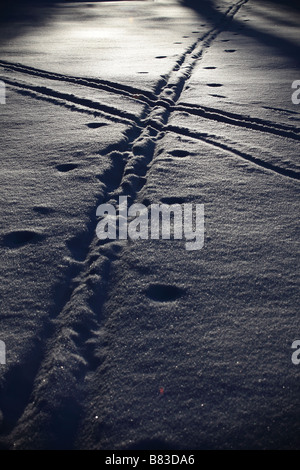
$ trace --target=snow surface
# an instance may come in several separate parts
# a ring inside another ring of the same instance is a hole
[[[6,83],[6,105],[0,105],[1,133],[1,284],[0,339],[6,343],[6,364],[0,364],[0,447],[11,449],[299,449],[300,399],[300,365],[292,364],[292,343],[300,337],[298,306],[299,234],[299,134],[300,107],[292,103],[292,82],[300,78],[300,12],[284,2],[249,0],[206,0],[197,5],[173,0],[43,4],[10,16],[1,28],[0,79]],[[116,203],[120,195],[127,195],[130,203],[205,204],[205,242],[202,250],[187,252],[183,240],[100,241],[96,236],[96,209],[102,202]]]

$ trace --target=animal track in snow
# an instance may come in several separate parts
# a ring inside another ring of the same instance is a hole
[[[93,129],[96,129],[107,125],[107,123],[100,122],[96,123],[98,122],[90,122],[92,123],[87,123],[86,126]]]
[[[167,302],[174,301],[179,298],[183,295],[183,290],[180,288],[174,285],[160,284],[151,284],[146,291],[146,295],[152,300],[159,302]]]
[[[185,198],[184,197],[174,196],[170,196],[168,197],[164,197],[160,199],[161,203],[170,205],[175,204],[182,204],[186,202]]]
[[[6,234],[3,238],[3,242],[4,246],[6,246],[10,248],[16,248],[24,245],[30,242],[35,241],[36,241],[42,238],[42,235],[37,232],[33,230],[17,230]]]
[[[41,214],[46,215],[50,213],[54,212],[54,209],[51,208],[46,206],[35,206],[34,208],[33,206],[33,210],[38,213]]]
[[[60,172],[68,172],[77,168],[78,166],[77,164],[73,163],[68,163],[64,164],[61,164],[56,166],[56,169]]]
[[[171,156],[179,158],[184,158],[190,156],[190,154],[189,152],[184,150],[177,149],[175,150],[174,150],[170,152],[169,152]]]
[[[65,242],[68,248],[72,254],[75,260],[76,259],[78,261],[82,261],[85,259],[85,255],[83,250],[82,249],[82,241],[79,236],[71,238]]]

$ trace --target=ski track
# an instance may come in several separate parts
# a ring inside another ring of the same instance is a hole
[[[281,176],[296,180],[300,180],[300,173],[291,169],[285,168],[266,161],[242,151],[236,149],[227,145],[220,141],[216,140],[216,136],[206,134],[206,133],[201,134],[197,132],[191,131],[190,129],[178,126],[168,125],[165,130],[167,131],[182,135],[186,137],[190,137],[194,139],[199,140],[214,147],[216,147],[236,156],[237,156],[262,168],[262,169],[269,170]]]
[[[72,110],[94,114],[102,115],[114,121],[130,124],[136,123],[138,125],[140,124],[139,117],[132,113],[95,101],[85,98],[80,98],[72,94],[60,92],[44,86],[40,86],[30,85],[6,78],[2,77],[0,78],[22,94],[30,96],[34,98],[43,100],[66,107]]]
[[[100,113],[109,119],[129,124],[128,130],[121,144],[106,149],[100,153],[111,158],[111,166],[105,175],[106,193],[101,203],[106,202],[114,203],[119,195],[126,195],[133,203],[146,182],[148,169],[154,155],[156,143],[168,131],[198,139],[281,175],[299,180],[298,173],[278,167],[236,150],[203,134],[167,124],[173,111],[182,111],[218,121],[263,132],[267,132],[299,140],[299,134],[295,128],[205,107],[186,104],[177,104],[187,81],[191,76],[194,68],[214,40],[248,0],[240,0],[228,7],[220,22],[185,51],[167,77],[160,80],[154,93],[129,86],[103,80],[73,77],[44,71],[23,65],[0,61],[0,67],[24,74],[72,83],[83,86],[96,88],[140,100],[146,104],[142,119],[129,112],[66,93],[61,93],[50,88],[25,84],[14,80],[7,82],[17,91],[35,98],[44,99],[80,112]],[[54,400],[52,394],[57,393],[55,372],[58,366],[68,372],[72,395],[69,400],[73,403],[76,417],[82,410],[82,395],[86,394],[81,385],[86,375],[99,367],[103,360],[95,355],[93,343],[104,323],[103,306],[108,288],[108,276],[112,261],[121,257],[122,241],[99,241],[95,235],[95,226],[91,216],[88,231],[89,235],[85,247],[84,261],[78,262],[66,273],[68,285],[66,294],[66,285],[56,286],[59,300],[40,334],[44,341],[31,352],[30,367],[25,373],[20,364],[10,369],[2,395],[9,390],[26,390],[20,403],[18,393],[10,397],[15,406],[15,416],[9,416],[11,425],[4,429],[2,445],[10,447],[10,437],[22,437],[22,425],[18,433],[18,422],[26,422],[27,429],[34,424],[39,403],[44,400],[52,411],[44,433],[46,439],[47,429],[57,412],[62,416],[67,405],[58,399]],[[70,434],[52,445],[64,448],[64,445],[72,448],[74,436]],[[3,407],[4,423],[7,410]],[[70,357],[79,359],[70,361]],[[55,386],[51,385],[51,377]]]
[[[294,126],[279,124],[258,118],[250,117],[209,107],[193,105],[194,104],[184,104],[182,103],[173,108],[173,111],[182,111],[193,115],[200,116],[206,119],[224,123],[239,127],[241,127],[266,133],[274,134],[281,137],[285,137],[296,140],[300,140],[300,130]]]
[[[77,97],[74,94],[62,93],[44,86],[37,86],[25,84],[17,81],[5,78],[6,82],[20,93],[37,99],[44,100],[57,105],[63,106],[71,110],[103,117],[113,122],[117,122],[136,126],[141,129],[145,123],[157,131],[165,132],[170,131],[197,139],[216,146],[225,150],[259,166],[271,170],[280,175],[295,179],[299,179],[299,173],[290,169],[287,169],[258,158],[247,154],[221,143],[204,137],[204,135],[179,126],[166,126],[156,118],[150,116],[143,122],[143,113],[140,118],[134,114],[94,101]],[[239,114],[225,111],[214,108],[182,103],[181,104],[171,103],[170,98],[166,99],[161,98],[156,101],[156,106],[160,106],[165,113],[180,111],[207,119],[257,131],[295,140],[300,140],[300,136],[299,131],[296,127],[274,123],[258,118],[253,118]],[[0,79],[4,79],[1,75]],[[153,100],[151,104],[155,103]]]
[[[27,75],[34,76],[51,80],[67,82],[82,86],[108,91],[112,93],[120,94],[130,97],[135,94],[139,94],[141,99],[143,99],[147,102],[155,101],[155,93],[127,85],[123,85],[115,82],[93,78],[79,77],[75,77],[47,71],[39,69],[16,63],[0,60],[0,67]]]

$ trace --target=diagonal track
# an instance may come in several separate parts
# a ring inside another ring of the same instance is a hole
[[[135,94],[139,94],[141,99],[143,99],[147,102],[155,99],[155,93],[135,87],[105,80],[83,77],[76,77],[43,70],[16,63],[0,60],[0,67],[5,70],[5,69],[27,75],[41,78],[45,78],[49,80],[60,81],[77,85],[108,91],[112,93],[125,95],[130,97]]]
[[[72,94],[61,92],[45,86],[30,85],[22,82],[6,78],[5,79],[6,83],[23,94],[27,95],[56,104],[60,105],[79,112],[94,113],[101,113],[115,121],[128,123],[129,124],[135,124],[139,125],[139,117],[128,111],[122,110],[106,104],[86,98],[81,98]]]
[[[228,112],[215,108],[180,103],[171,109],[174,111],[181,111],[210,120],[228,124],[235,126],[272,134],[282,137],[285,137],[296,140],[300,140],[300,130],[294,126],[279,124],[258,118],[250,117],[239,114],[238,113]]]
[[[286,168],[280,166],[254,156],[229,146],[222,142],[217,140],[212,136],[193,131],[187,128],[172,125],[168,125],[164,130],[171,132],[195,139],[203,142],[210,145],[226,151],[227,152],[254,164],[264,169],[269,170],[281,176],[287,177],[296,180],[300,180],[300,173],[294,170]]]

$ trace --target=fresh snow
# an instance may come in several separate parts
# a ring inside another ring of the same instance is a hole
[[[299,449],[300,365],[292,363],[292,343],[300,338],[298,306],[299,288],[299,133],[300,107],[292,102],[292,82],[300,79],[300,9],[276,0],[209,0],[200,2],[160,1],[66,2],[36,5],[10,15],[1,26],[0,78],[6,85],[6,104],[0,104],[1,134],[1,283],[0,339],[6,347],[6,364],[0,363],[0,447],[4,449],[97,449],[101,450],[164,449]],[[98,240],[96,209],[102,202],[117,205],[119,196],[127,196],[129,204],[205,204],[205,241],[202,250],[186,251],[184,240]]]

